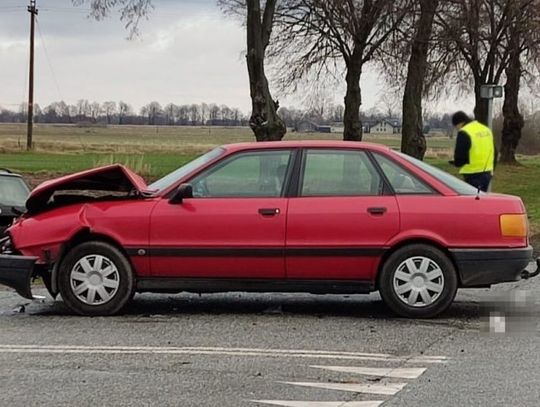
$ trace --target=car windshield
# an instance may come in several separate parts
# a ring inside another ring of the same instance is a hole
[[[446,172],[428,164],[422,161],[416,159],[405,154],[397,152],[399,156],[414,164],[421,169],[461,195],[475,195],[479,192],[477,189],[468,184],[456,177]]]
[[[200,167],[224,154],[225,149],[221,147],[218,147],[190,162],[148,186],[149,190],[157,192],[165,190],[179,180]]]
[[[0,204],[4,206],[18,206],[23,207],[29,194],[29,190],[27,186],[22,179],[18,177],[10,176],[0,176]]]

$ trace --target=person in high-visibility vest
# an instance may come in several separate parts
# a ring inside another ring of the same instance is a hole
[[[454,154],[454,160],[450,163],[461,169],[460,172],[466,182],[482,191],[487,192],[490,186],[496,162],[496,149],[493,134],[490,128],[479,122],[470,118],[466,113],[459,111],[452,116],[452,123],[458,131]]]

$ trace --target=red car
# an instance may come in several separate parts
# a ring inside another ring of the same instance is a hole
[[[368,293],[378,290],[386,304],[399,315],[410,317],[433,317],[449,307],[460,287],[482,287],[521,279],[533,253],[528,241],[528,222],[524,205],[518,197],[480,192],[449,174],[383,146],[355,142],[311,141],[236,144],[217,148],[150,185],[124,167],[116,165],[90,170],[43,183],[32,192],[26,204],[28,211],[9,228],[0,257],[0,283],[16,289],[23,297],[32,298],[30,279],[40,275],[53,298],[60,294],[68,308],[83,315],[107,315],[119,312],[136,292],[304,292],[320,294]]]

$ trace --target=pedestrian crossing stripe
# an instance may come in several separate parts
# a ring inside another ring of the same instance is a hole
[[[340,383],[329,383],[307,382],[280,382],[282,383],[291,385],[324,389],[350,392],[371,394],[388,395],[394,395],[403,389],[408,383],[395,383],[373,384]]]
[[[264,404],[287,407],[377,407],[381,405],[384,401],[321,401],[297,401],[275,400],[250,400],[255,403]]]
[[[343,366],[320,366],[309,366],[312,368],[327,370],[336,372],[349,373],[369,376],[382,377],[406,379],[416,379],[424,373],[428,369],[424,368],[377,368],[365,367]]]

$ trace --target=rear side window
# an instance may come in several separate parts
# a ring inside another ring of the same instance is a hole
[[[383,180],[365,152],[361,151],[333,150],[314,150],[306,151],[304,170],[300,193],[302,197],[321,196],[370,196],[383,194],[384,186]]]
[[[395,193],[404,195],[407,194],[432,194],[434,193],[433,189],[428,186],[411,173],[401,166],[390,159],[380,154],[374,153],[375,158],[391,185]]]
[[[439,181],[446,185],[457,193],[461,195],[475,195],[479,192],[477,189],[468,184],[456,177],[442,170],[402,153],[396,152],[399,156],[405,159],[414,164],[422,170],[435,178]]]

